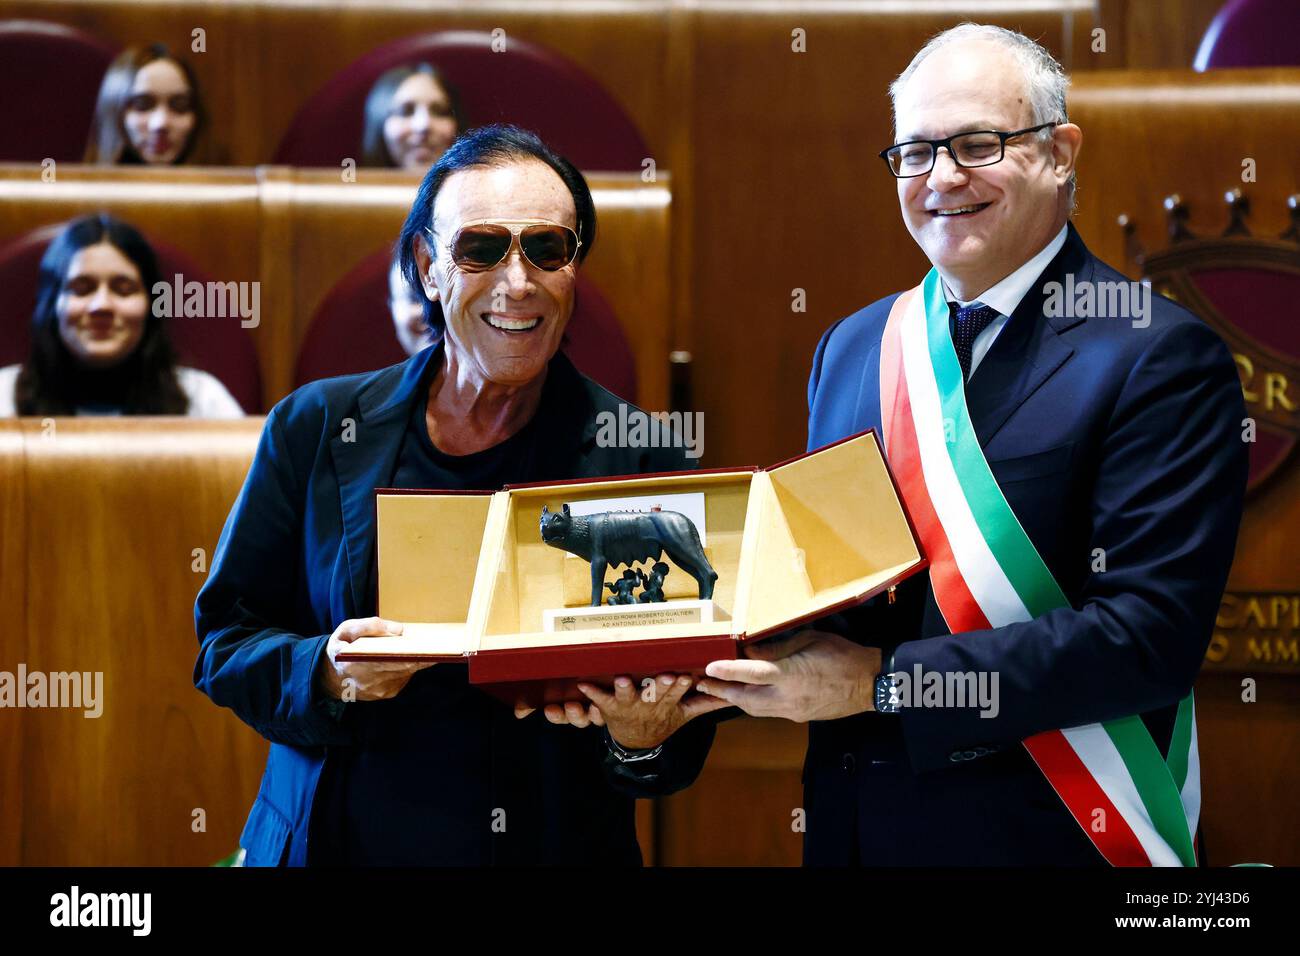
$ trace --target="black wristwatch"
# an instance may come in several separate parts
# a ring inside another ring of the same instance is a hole
[[[901,705],[899,693],[900,682],[894,672],[892,653],[889,661],[884,670],[876,676],[874,684],[874,708],[878,713],[887,714],[897,714]]]
[[[658,756],[664,748],[662,744],[650,749],[633,749],[625,748],[616,741],[606,727],[605,736],[608,749],[611,755],[621,763],[633,763],[651,760]]]

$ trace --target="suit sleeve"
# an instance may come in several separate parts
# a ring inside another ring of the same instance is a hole
[[[1099,463],[1091,502],[1091,555],[1104,557],[1104,568],[1096,559],[1072,607],[1054,610],[1033,621],[994,629],[906,642],[895,650],[896,672],[985,673],[997,678],[996,716],[981,717],[979,708],[906,708],[901,711],[903,732],[913,767],[920,772],[953,765],[955,751],[1012,745],[1039,732],[1100,722],[1168,707],[1188,695],[1206,651],[1232,559],[1242,510],[1248,454],[1242,433],[1245,411],[1234,363],[1218,336],[1199,322],[1181,322],[1162,332],[1139,357],[1119,394],[1099,450]]]
[[[229,708],[271,742],[300,746],[319,746],[350,741],[346,721],[339,721],[315,685],[315,675],[330,635],[302,635],[287,627],[295,598],[298,549],[302,532],[304,489],[293,469],[277,406],[268,417],[246,480],[222,531],[208,579],[196,600],[195,619],[200,648],[194,674],[195,685],[216,703]]]

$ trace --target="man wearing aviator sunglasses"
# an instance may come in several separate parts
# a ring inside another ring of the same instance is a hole
[[[582,244],[576,231],[569,226],[544,220],[481,220],[462,224],[456,231],[449,245],[450,260],[462,271],[472,273],[486,272],[497,267],[516,246],[532,267],[548,272],[555,272],[571,264],[577,256]],[[437,241],[432,229],[425,229],[431,240]]]
[[[895,186],[904,224],[933,267],[918,287],[880,300],[831,327],[817,347],[808,389],[810,449],[876,428],[929,562],[928,572],[902,583],[894,596],[821,622],[819,628],[748,650],[750,660],[712,662],[699,688],[755,714],[811,722],[805,772],[806,862],[821,864],[1196,865],[1200,793],[1191,687],[1207,648],[1233,553],[1246,476],[1242,393],[1228,349],[1207,326],[1169,299],[1128,296],[1129,309],[1103,316],[1060,305],[1062,288],[1095,290],[1128,282],[1090,253],[1069,221],[1082,132],[1066,118],[1066,75],[1047,51],[1023,35],[995,27],[965,24],[941,34],[920,51],[892,87],[898,142],[879,153]]]
[[[649,702],[626,675],[578,700],[546,706],[541,714],[503,705],[469,684],[464,665],[338,661],[339,649],[372,636],[402,634],[404,624],[376,617],[374,495],[376,488],[471,490],[520,483],[680,470],[693,466],[676,436],[661,434],[646,447],[605,447],[594,438],[601,415],[617,415],[623,401],[580,374],[559,348],[573,310],[576,271],[596,237],[596,214],[589,188],[579,171],[526,130],[496,126],[468,131],[426,173],[399,238],[401,274],[438,341],[390,369],[310,383],[276,406],[268,418],[261,443],[195,609],[201,647],[195,682],[218,703],[230,707],[272,742],[264,783],[241,839],[249,865],[359,864],[402,865],[568,864],[605,867],[640,863],[633,799],[675,792],[697,776],[713,739],[713,723],[694,719],[726,705],[703,695],[687,696],[691,678],[658,674],[662,692]]]

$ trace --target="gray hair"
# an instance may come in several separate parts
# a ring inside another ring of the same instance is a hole
[[[972,39],[981,39],[995,43],[1014,55],[1022,69],[1032,110],[1031,125],[1053,122],[1067,122],[1066,93],[1070,82],[1057,60],[1040,44],[1020,33],[1000,27],[966,22],[938,34],[919,50],[907,67],[891,85],[889,90],[896,117],[898,102],[904,88],[918,67],[930,54],[951,43]]]
[[[1023,34],[998,26],[965,22],[933,36],[918,52],[889,88],[894,118],[895,131],[897,131],[898,103],[904,89],[921,63],[936,50],[955,42],[974,39],[989,40],[1011,53],[1021,67],[1031,108],[1031,126],[1054,122],[1068,123],[1066,96],[1070,81],[1060,64],[1046,48]],[[1072,201],[1077,186],[1073,175],[1068,186]],[[1045,139],[1051,135],[1051,130],[1044,130],[1040,135]]]

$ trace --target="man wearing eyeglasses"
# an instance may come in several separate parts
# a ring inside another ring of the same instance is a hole
[[[931,40],[892,86],[897,142],[880,153],[897,189],[904,224],[934,267],[915,288],[880,300],[831,327],[816,349],[809,387],[811,448],[869,428],[878,430],[930,568],[869,606],[751,651],[749,660],[713,662],[699,688],[755,714],[812,722],[805,772],[806,862],[818,864],[1196,865],[1200,795],[1192,685],[1205,652],[1233,553],[1246,479],[1243,401],[1232,358],[1217,336],[1182,307],[1136,288],[1125,307],[1107,315],[1062,293],[1125,289],[1126,278],[1094,257],[1070,223],[1082,131],[1066,117],[1066,77],[1047,51],[1018,33],[966,23]]]

